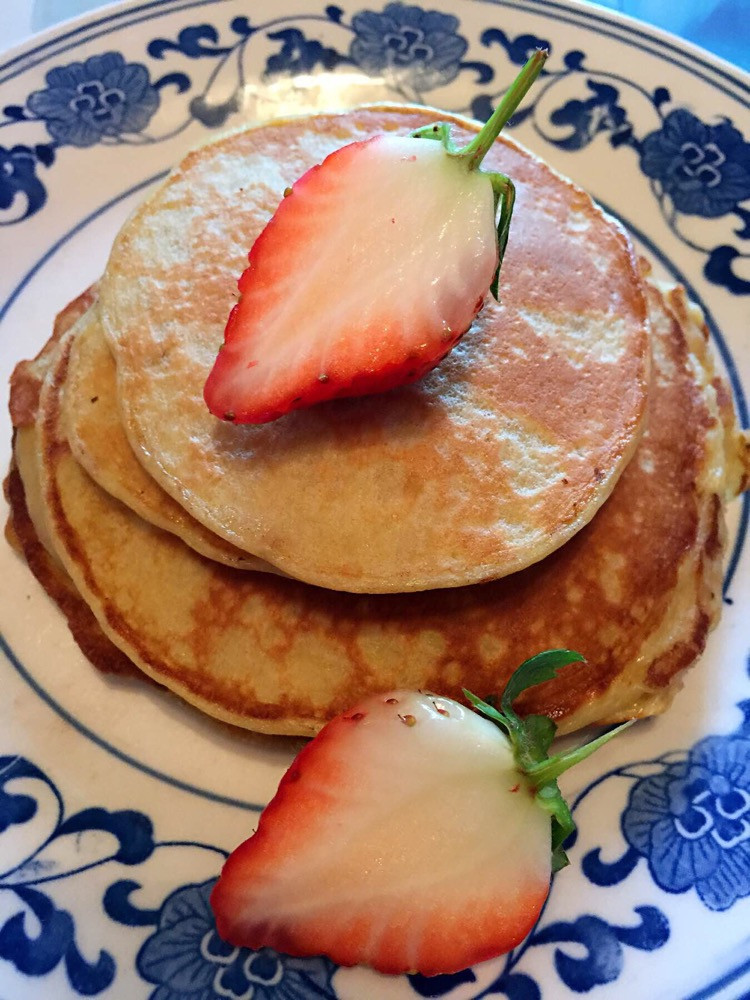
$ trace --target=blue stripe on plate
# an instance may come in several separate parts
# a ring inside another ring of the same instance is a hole
[[[170,786],[214,802],[255,812],[263,811],[264,805],[218,794],[212,791],[180,780],[145,763],[118,749],[82,723],[55,700],[35,679],[25,668],[3,636],[0,633],[0,650],[23,679],[39,697],[65,721],[81,734],[122,762],[131,766],[151,777],[164,782]]]

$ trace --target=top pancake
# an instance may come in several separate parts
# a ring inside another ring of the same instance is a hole
[[[320,405],[262,426],[236,426],[218,421],[205,408],[201,391],[218,349],[250,247],[275,208],[285,187],[340,145],[383,131],[407,133],[426,122],[451,118],[426,109],[382,108],[279,122],[234,134],[191,153],[161,188],[127,223],[116,240],[101,287],[101,319],[117,365],[120,409],[126,433],[139,460],[164,489],[213,532],[294,577],[326,588],[372,593],[442,588],[500,578],[542,559],[586,524],[607,498],[636,447],[642,429],[648,377],[648,328],[641,282],[628,238],[584,193],[510,140],[498,142],[485,161],[486,168],[506,172],[517,184],[517,202],[500,285],[501,304],[488,300],[463,342],[424,381],[387,394]],[[457,143],[469,140],[474,126],[453,118]]]

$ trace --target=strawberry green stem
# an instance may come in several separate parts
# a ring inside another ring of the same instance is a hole
[[[539,684],[554,679],[559,671],[567,665],[585,662],[582,654],[566,649],[555,649],[542,652],[524,662],[511,676],[500,699],[500,707],[478,698],[464,689],[465,695],[472,706],[500,727],[509,738],[518,770],[527,777],[534,791],[536,803],[550,815],[551,825],[552,867],[556,871],[568,864],[563,844],[575,829],[575,822],[557,784],[557,778],[569,768],[580,762],[632,724],[632,720],[616,727],[584,745],[558,754],[548,755],[555,733],[555,724],[545,716],[532,714],[521,719],[512,707],[515,699],[526,690]]]
[[[526,774],[537,788],[554,781],[567,770],[585,759],[621,732],[631,726],[635,720],[629,720],[614,728],[585,744],[560,754],[551,756],[538,764],[529,766],[526,770]]]
[[[461,161],[462,167],[468,171],[477,170],[502,129],[511,117],[542,70],[548,55],[547,49],[538,49],[526,63],[489,119],[471,142],[461,149],[456,148],[451,136],[450,125],[445,122],[424,126],[411,133],[413,138],[428,139],[440,142],[450,157]],[[507,243],[515,196],[514,185],[510,178],[498,172],[485,172],[492,186],[496,219],[498,256],[497,265],[490,286],[491,293],[497,300],[499,273]]]
[[[456,154],[466,160],[469,171],[477,169],[505,125],[514,113],[540,73],[548,56],[548,50],[538,48],[524,66],[505,94],[502,100],[476,137]]]

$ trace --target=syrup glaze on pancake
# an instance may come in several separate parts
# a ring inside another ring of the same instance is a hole
[[[260,427],[225,425],[209,414],[202,399],[203,384],[215,357],[249,249],[288,185],[341,144],[383,131],[407,132],[431,120],[452,119],[459,144],[472,136],[472,124],[422,108],[372,109],[279,122],[234,134],[190,153],[158,192],[130,219],[116,240],[102,284],[100,315],[117,364],[119,401],[124,427],[139,461],[170,495],[215,533],[300,579],[329,588],[369,593],[448,587],[498,578],[536,562],[572,537],[602,505],[632,454],[642,429],[648,378],[648,333],[641,282],[628,238],[584,193],[511,141],[502,138],[488,154],[486,167],[512,175],[517,185],[516,207],[501,279],[501,305],[489,300],[462,342],[435,371],[416,384],[382,395],[323,404]]]
[[[564,732],[589,724],[664,711],[678,686],[680,673],[698,657],[720,609],[723,501],[746,477],[747,440],[737,434],[724,386],[712,373],[704,333],[688,310],[682,289],[663,296],[652,286],[648,293],[655,334],[655,368],[649,407],[649,430],[610,498],[590,524],[549,557],[515,576],[484,585],[405,595],[364,596],[325,591],[292,580],[233,570],[198,556],[174,537],[147,524],[95,485],[74,459],[60,427],[60,398],[67,366],[65,351],[42,393],[41,434],[44,500],[59,556],[105,632],[143,671],[210,715],[259,731],[307,735],[367,693],[402,686],[458,696],[464,686],[483,696],[500,691],[518,662],[546,647],[565,646],[580,650],[589,662],[569,668],[564,677],[527,692],[518,707],[551,715]]]
[[[208,557],[237,568],[276,572],[274,568],[216,535],[189,515],[186,510],[161,489],[135,458],[122,427],[117,406],[115,365],[102,333],[97,307],[91,307],[76,334],[72,346],[63,402],[63,418],[66,434],[76,458],[96,482],[107,492],[129,506],[142,518],[176,535],[192,548]]]

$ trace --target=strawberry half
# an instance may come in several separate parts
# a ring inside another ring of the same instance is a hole
[[[551,872],[568,863],[561,845],[575,825],[557,786],[557,776],[613,736],[616,729],[583,747],[557,756],[546,756],[556,727],[547,717],[533,716],[520,720],[510,702],[527,687],[553,677],[562,665],[582,659],[578,654],[560,650],[543,653],[522,665],[510,680],[499,710],[467,694],[481,715],[450,699],[403,690],[371,697],[327,725],[297,756],[260,818],[257,832],[230,856],[210,898],[220,935],[232,944],[257,949],[267,946],[294,956],[326,954],[339,965],[367,964],[384,973],[416,971],[429,975],[454,972],[513,949],[529,933],[548,894]]]
[[[539,51],[531,58],[479,135],[461,151],[454,147],[446,124],[428,126],[408,136],[381,135],[342,147],[303,175],[292,187],[250,250],[249,265],[238,282],[240,297],[227,322],[224,342],[203,390],[211,413],[234,423],[265,423],[295,409],[338,397],[370,394],[414,381],[436,366],[466,332],[489,290],[497,291],[497,275],[507,239],[514,198],[513,184],[505,175],[481,172],[478,165],[542,68],[547,53]]]

